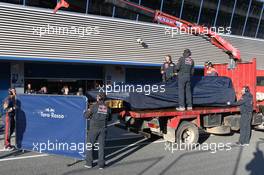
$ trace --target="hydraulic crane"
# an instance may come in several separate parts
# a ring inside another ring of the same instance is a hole
[[[158,10],[154,10],[125,0],[105,0],[105,3],[110,3],[118,7],[126,9],[132,11],[136,13],[142,14],[153,18],[153,20],[157,22],[174,28],[175,27],[179,29],[195,35],[205,36],[209,39],[211,43],[221,49],[229,55],[232,63],[232,61],[241,61],[241,58],[240,51],[236,48],[230,43],[222,37],[220,36],[215,32],[209,29],[210,30],[207,29],[203,26],[192,23],[189,22],[168,14]]]

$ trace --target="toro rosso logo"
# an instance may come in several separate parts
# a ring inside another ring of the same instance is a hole
[[[45,118],[60,119],[62,119],[66,117],[64,116],[66,115],[57,113],[55,109],[50,107],[48,107],[43,110],[41,110],[37,111],[37,113],[40,117]]]

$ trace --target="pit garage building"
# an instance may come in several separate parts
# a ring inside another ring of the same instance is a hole
[[[18,92],[24,93],[26,83],[31,83],[34,89],[38,90],[42,86],[48,86],[50,93],[55,93],[59,92],[63,85],[70,85],[72,92],[76,91],[79,87],[83,87],[85,91],[93,88],[100,83],[118,82],[135,83],[151,83],[161,81],[160,71],[160,67],[165,55],[171,54],[174,62],[181,56],[184,49],[188,48],[192,51],[198,75],[205,62],[209,60],[215,63],[226,63],[230,61],[228,55],[205,39],[199,36],[184,34],[175,34],[173,37],[165,32],[167,27],[162,25],[144,22],[107,17],[63,11],[53,14],[53,10],[5,3],[0,3],[0,34],[1,38],[0,47],[0,101],[6,96],[7,89],[12,86],[16,87]],[[247,61],[257,57],[257,63],[258,69],[264,69],[264,40],[260,39],[231,35],[224,35],[225,38],[241,51],[241,57],[243,61]],[[88,30],[85,36],[80,35],[73,32],[57,33],[53,30],[69,30],[78,28],[80,32],[84,28]],[[142,45],[136,41],[140,38],[146,45]]]

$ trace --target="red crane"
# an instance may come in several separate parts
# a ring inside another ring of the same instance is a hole
[[[212,44],[216,46],[221,49],[229,55],[231,59],[233,59],[237,61],[241,61],[241,58],[240,51],[236,48],[230,43],[222,37],[220,36],[215,32],[203,26],[192,23],[189,22],[176,17],[165,13],[158,10],[154,10],[125,0],[105,0],[106,3],[110,3],[118,7],[120,7],[134,12],[148,16],[153,18],[154,21],[167,25],[171,27],[175,27],[182,31],[184,31],[192,34],[197,35],[207,36]]]
[[[68,8],[69,7],[69,3],[64,0],[60,0],[57,4],[53,11],[54,15],[60,8],[65,7],[63,8]]]

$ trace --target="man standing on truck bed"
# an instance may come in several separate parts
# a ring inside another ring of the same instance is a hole
[[[213,63],[210,61],[209,61],[205,63],[206,69],[207,67],[206,76],[218,76],[218,73],[214,67]]]
[[[173,78],[176,74],[175,65],[172,61],[172,59],[170,55],[166,55],[165,57],[165,61],[161,67],[161,71],[162,77],[163,82],[165,82]]]
[[[251,131],[251,123],[253,108],[253,97],[248,86],[244,86],[242,90],[242,94],[243,94],[240,100],[234,103],[234,105],[239,105],[240,107],[241,116],[240,121],[240,136],[238,144],[243,146],[247,146],[248,145],[250,141]],[[230,104],[229,102],[228,104]]]
[[[86,163],[85,167],[88,168],[92,168],[93,164],[93,152],[95,145],[96,145],[99,154],[98,159],[98,164],[100,169],[103,169],[105,166],[105,159],[104,150],[106,134],[107,126],[107,122],[110,118],[110,109],[106,106],[105,101],[106,95],[103,93],[101,93],[97,95],[97,102],[91,106],[86,114],[86,118],[90,119],[88,133],[89,138],[88,136],[87,142],[93,146],[93,148],[87,151],[86,159]]]
[[[194,71],[194,62],[192,58],[191,57],[191,52],[189,49],[185,49],[183,55],[183,57],[179,58],[178,62],[176,66],[176,70],[178,71],[178,95],[179,107],[175,109],[179,111],[184,111],[185,109],[185,98],[186,96],[187,110],[192,110],[192,103],[191,84],[191,76],[193,75]]]

